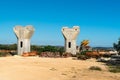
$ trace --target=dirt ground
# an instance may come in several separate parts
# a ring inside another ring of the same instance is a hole
[[[0,80],[120,80],[120,73],[112,73],[108,71],[107,66],[104,65],[104,63],[96,62],[95,59],[90,59],[85,61],[79,60],[75,60],[72,58],[49,58],[31,57],[25,57],[16,56],[12,57],[0,57]],[[98,66],[102,68],[102,71],[92,71],[88,68],[92,66]]]

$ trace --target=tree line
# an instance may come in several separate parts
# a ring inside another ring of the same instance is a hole
[[[31,46],[31,51],[44,52],[60,52],[60,53],[64,52],[64,47],[60,46],[61,47],[57,46],[52,46],[50,45],[46,46],[32,45]],[[17,44],[0,44],[0,50],[17,50]]]
[[[63,53],[64,51],[64,47],[60,46],[61,47],[57,46],[52,46],[50,45],[46,46],[42,46],[32,45],[31,47],[31,51],[36,51],[40,53],[43,52],[58,52]]]
[[[17,50],[17,44],[0,44],[0,50]]]

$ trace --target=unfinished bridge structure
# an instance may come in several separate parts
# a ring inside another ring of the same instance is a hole
[[[26,54],[26,52],[30,52],[30,39],[32,36],[34,32],[34,28],[30,25],[25,26],[27,27],[17,26],[16,25],[13,29],[18,41],[17,46],[17,54],[20,55],[21,55],[25,52]]]
[[[73,28],[63,27],[62,29],[62,33],[64,37],[65,41],[65,52],[72,53],[74,56],[76,53],[76,39],[80,31],[79,26],[73,26]]]

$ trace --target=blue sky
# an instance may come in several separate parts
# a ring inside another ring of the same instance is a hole
[[[16,25],[20,25],[24,26],[27,25],[33,25],[35,29],[35,32],[31,40],[32,45],[33,44],[44,45],[64,45],[64,39],[62,35],[61,30],[62,27],[67,26],[71,28],[74,26],[80,26],[80,33],[77,39],[77,44],[79,45],[82,40],[86,39],[90,40],[90,46],[101,46],[106,47],[110,46],[111,47],[113,43],[117,41],[120,36],[120,0],[0,0],[0,31],[0,44],[8,44],[17,43],[17,40],[15,34],[14,36],[13,27]]]

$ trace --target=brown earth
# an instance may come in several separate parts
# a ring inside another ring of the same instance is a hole
[[[79,60],[75,60],[71,58],[49,58],[31,57],[25,57],[15,56],[13,57],[0,57],[0,80],[120,80],[120,73],[112,73],[108,71],[107,66],[103,63],[96,62],[95,59],[90,59],[85,61]],[[102,68],[102,71],[92,71],[88,68],[92,66],[98,66]]]

